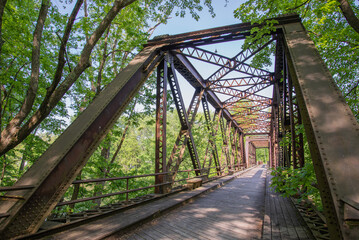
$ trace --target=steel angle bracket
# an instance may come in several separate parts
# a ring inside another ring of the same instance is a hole
[[[358,209],[351,207],[350,222],[347,217],[348,201],[351,205],[359,203],[359,125],[349,107],[342,96],[331,75],[301,23],[292,23],[283,25],[284,40],[289,67],[303,120],[313,162],[318,182],[331,239],[359,239],[359,218]]]
[[[113,125],[164,55],[159,49],[164,45],[157,45],[155,46],[145,47],[115,78],[98,96],[88,107],[57,139],[48,149],[18,181],[14,186],[33,185],[35,188],[15,191],[11,193],[23,197],[23,200],[15,201],[4,201],[0,203],[0,213],[6,213],[11,214],[7,217],[1,219],[0,238],[7,239],[22,235],[36,232],[47,216],[59,201],[62,196],[73,181],[108,131]]]

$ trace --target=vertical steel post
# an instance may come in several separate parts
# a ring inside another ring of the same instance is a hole
[[[235,168],[235,170],[238,170],[240,160],[238,150],[238,135],[239,129],[237,128],[234,129],[232,144],[232,150],[234,151],[233,156],[233,160]]]
[[[227,127],[226,131],[227,137],[227,153],[229,165],[231,170],[233,170],[234,160],[234,152],[232,145],[233,147],[232,140],[232,121],[227,121]]]
[[[228,152],[228,146],[227,131],[228,123],[225,124],[224,122],[225,120],[223,116],[223,114],[221,114],[220,119],[220,124],[222,137],[223,143],[222,150],[222,154],[221,159],[223,155],[224,156],[226,165],[228,170],[230,169],[230,160]]]
[[[212,164],[212,158],[214,161],[215,165],[217,169],[217,174],[219,171],[219,164],[218,153],[215,140],[218,128],[218,125],[214,126],[213,125],[214,122],[217,115],[217,110],[215,114],[214,113],[213,121],[211,121],[209,108],[208,104],[207,95],[208,94],[204,93],[202,101],[202,104],[208,131],[209,131],[209,141],[207,145],[206,152],[204,159],[202,168],[205,169],[207,158],[209,158],[207,170],[206,172],[207,176],[208,176],[210,172],[210,168]],[[210,151],[213,154],[209,154]]]
[[[275,73],[274,77],[275,77],[274,87],[275,95],[273,95],[273,100],[275,109],[275,113],[277,122],[277,127],[276,125],[278,139],[276,140],[278,141],[276,145],[278,160],[280,166],[285,166],[283,147],[280,146],[279,143],[282,139],[284,134],[282,126],[283,122],[282,114],[283,108],[283,84],[279,84],[283,78],[283,53],[284,55],[283,46],[283,38],[279,33],[276,37],[276,42],[275,65]]]
[[[294,114],[293,97],[293,89],[292,82],[290,76],[287,77],[289,77],[288,82],[289,104],[290,123],[291,141],[292,149],[291,154],[293,167],[295,170],[298,166],[297,159],[297,144],[296,139],[297,139],[296,135],[294,118]]]
[[[246,158],[246,154],[245,143],[244,136],[243,132],[240,136],[241,153],[241,155],[243,166],[244,168],[248,168],[248,162]]]
[[[166,124],[167,102],[167,81],[168,75],[167,60],[167,56],[160,64],[157,68],[157,82],[156,105],[156,133],[155,166],[155,173],[160,173],[167,172],[166,163]],[[160,184],[164,183],[167,178],[163,175],[155,175],[155,184]],[[155,193],[165,193],[169,188],[163,185],[161,186],[155,187]]]

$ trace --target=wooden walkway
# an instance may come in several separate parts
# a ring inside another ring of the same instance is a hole
[[[265,213],[263,227],[263,231],[262,240],[268,240],[272,239],[293,240],[315,239],[298,212],[289,198],[282,197],[279,193],[275,193],[270,187],[271,181],[271,176],[268,171],[266,181]]]
[[[126,235],[109,237],[109,239],[171,239],[175,240],[180,239],[313,239],[310,232],[299,218],[295,209],[289,199],[283,198],[274,192],[268,187],[270,179],[264,166],[253,169],[245,173],[219,189],[198,198],[193,202],[176,209],[165,215],[132,231]]]

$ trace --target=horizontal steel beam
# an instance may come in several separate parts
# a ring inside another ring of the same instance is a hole
[[[194,42],[205,41],[206,38],[211,37],[213,38],[211,40],[217,43],[215,40],[218,39],[222,39],[227,36],[236,35],[240,36],[237,39],[243,38],[251,29],[255,27],[260,27],[264,24],[252,24],[249,22],[246,23],[243,23],[219,27],[196,31],[181,34],[162,36],[164,37],[158,37],[148,41],[148,44],[144,46],[163,44],[172,45],[186,44],[189,45]],[[296,22],[300,22],[299,15],[295,14],[291,14],[289,15],[283,16],[275,18],[272,18],[278,21],[278,26],[285,24]]]

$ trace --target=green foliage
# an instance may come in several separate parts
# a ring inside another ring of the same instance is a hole
[[[173,11],[184,17],[187,11],[192,17],[198,19],[198,12],[205,7],[213,14],[213,10],[210,0],[203,1],[192,1],[144,0],[136,1],[120,11],[94,49],[91,55],[91,66],[83,73],[49,115],[23,142],[0,158],[1,176],[0,182],[2,187],[13,184],[32,164],[63,131],[115,77],[119,71],[125,67],[141,49],[158,24],[165,23]],[[0,63],[0,85],[1,89],[0,100],[0,132],[11,121],[19,110],[25,98],[31,75],[32,47],[33,35],[41,4],[40,0],[7,1],[2,22],[2,45]],[[38,109],[46,94],[47,90],[53,81],[58,61],[58,54],[67,21],[75,1],[50,1],[50,5],[44,28],[41,42],[40,63],[40,75],[37,93],[33,106],[25,121]],[[113,4],[113,0],[100,1],[96,0],[87,0],[87,7],[82,6],[78,14],[67,43],[65,56],[66,62],[60,82],[71,72],[79,58],[80,53],[88,38],[102,20]],[[83,177],[103,177],[103,169],[109,169],[122,173],[117,163],[110,163],[109,159],[115,151],[116,145],[122,134],[134,105],[133,101],[116,125],[111,131],[89,162],[89,166],[83,171]],[[151,76],[136,97],[138,106],[141,110],[132,115],[132,126],[148,129],[148,126],[140,119],[154,120],[146,116],[154,113],[156,80],[155,76]],[[139,132],[131,132],[127,140],[135,144],[124,147],[122,154],[128,154],[122,159],[132,159],[128,162],[122,163],[127,169],[134,169],[142,159],[149,159],[150,152],[143,151],[138,146],[137,140]],[[154,145],[154,138],[150,140],[140,137],[141,141]],[[109,158],[104,157],[100,152],[104,149],[108,149]],[[137,153],[138,159],[128,157]],[[146,132],[148,138],[152,137],[152,133]],[[169,94],[169,106],[172,100]]]
[[[272,169],[271,174],[273,176],[271,186],[276,192],[280,192],[283,196],[288,197],[292,196],[293,197],[298,198],[299,201],[308,199],[308,198],[312,200],[319,210],[322,210],[322,205],[319,190],[315,187],[317,183],[316,177],[313,166],[312,162],[307,162],[303,168],[294,169],[291,167],[287,168],[281,167],[277,167],[276,169]]]
[[[267,163],[269,160],[269,149],[267,148],[258,148],[260,149],[256,149],[256,157],[257,161],[262,161],[260,162]]]
[[[284,167],[279,166],[275,169],[272,169],[271,174],[273,176],[271,186],[276,192],[280,192],[284,196],[288,197],[290,196],[294,197],[298,199],[298,201],[309,199],[314,203],[319,210],[322,210],[322,204],[321,200],[320,193],[317,187],[317,181],[312,160],[309,149],[308,142],[307,142],[303,125],[296,125],[295,132],[296,130],[296,135],[303,134],[304,138],[304,158],[305,164],[303,168]],[[282,139],[279,144],[283,147],[288,147],[291,143],[291,134],[287,133]]]

